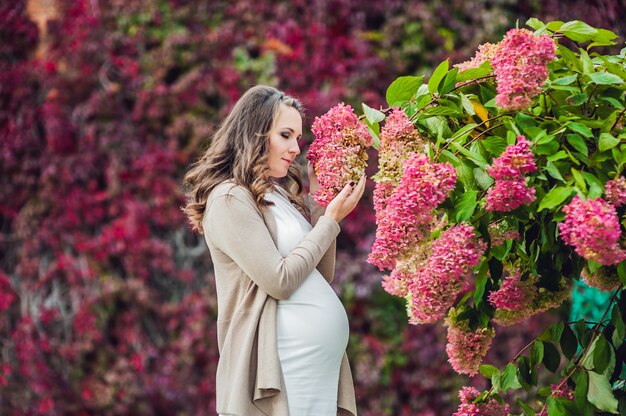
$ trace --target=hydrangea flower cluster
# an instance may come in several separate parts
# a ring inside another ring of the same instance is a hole
[[[515,270],[507,277],[503,281],[499,289],[490,293],[489,297],[489,301],[495,308],[510,311],[515,311],[523,309],[533,302],[537,294],[537,290],[534,284],[533,279],[521,280],[521,271]]]
[[[502,244],[508,240],[520,240],[520,235],[517,229],[510,228],[508,224],[504,221],[500,221],[498,222],[489,224],[488,228],[488,232],[490,239],[491,243],[491,247],[496,247]]]
[[[490,347],[495,333],[494,328],[478,328],[473,332],[469,327],[467,320],[456,322],[456,310],[452,307],[444,322],[448,328],[446,351],[448,355],[450,363],[455,371],[461,374],[466,374],[472,376],[476,374],[483,359]]]
[[[534,36],[532,32],[526,29],[510,29],[500,43],[491,61],[496,76],[497,88],[496,104],[506,109],[513,110],[522,110],[530,107],[533,98],[538,95],[549,74],[547,66],[555,57],[556,46],[554,41],[547,35]]]
[[[626,204],[626,177],[621,177],[608,181],[605,185],[605,196],[607,201],[616,207],[619,207]]]
[[[388,198],[384,216],[380,218],[372,251],[368,257],[368,262],[382,269],[387,269],[391,270],[395,267],[397,259],[405,254],[421,240],[426,236],[433,221],[433,210],[446,199],[456,182],[456,171],[450,163],[432,163],[426,155],[420,154],[412,154],[406,162],[403,175],[400,183],[393,194]]]
[[[411,324],[424,323],[432,323],[443,317],[453,305],[458,295],[468,288],[470,271],[479,263],[486,246],[482,241],[477,239],[473,226],[465,224],[453,226],[442,232],[440,237],[431,244],[430,253],[422,263],[416,267],[416,273],[405,277],[411,296],[410,301],[407,306],[410,310],[409,318]]]
[[[531,203],[535,200],[535,190],[527,186],[524,174],[532,172],[537,169],[533,159],[533,154],[529,147],[530,143],[526,140],[524,136],[518,136],[516,144],[507,146],[504,152],[497,158],[493,162],[492,166],[486,170],[495,180],[495,185],[488,190],[486,197],[486,210],[508,212],[513,210],[522,205],[527,205]]]
[[[519,309],[512,310],[502,309],[496,309],[493,321],[499,325],[508,326],[524,321],[534,315],[560,306],[569,296],[571,292],[571,286],[563,278],[560,283],[560,288],[556,291],[551,291],[542,287],[536,288],[536,294],[533,300],[525,305],[520,305]],[[535,276],[528,279],[525,283],[528,285],[535,285],[537,281],[538,277]]]
[[[499,47],[499,44],[485,43],[478,46],[477,51],[474,57],[467,61],[453,65],[458,68],[460,72],[470,69],[477,68],[486,61],[491,61]]]
[[[415,129],[413,124],[404,111],[398,108],[394,108],[387,118],[385,124],[380,133],[380,145],[378,150],[379,164],[379,172],[372,178],[376,183],[373,195],[373,200],[377,223],[384,214],[387,201],[401,181],[405,160],[413,153],[419,151],[423,144],[419,131]]]
[[[573,246],[579,255],[588,260],[593,260],[605,265],[615,265],[626,258],[626,251],[620,246],[618,241],[621,235],[621,231],[615,207],[600,198],[582,200],[577,194],[573,199],[563,210],[566,214],[565,220],[559,224],[560,234],[566,244]]]
[[[316,138],[310,146],[307,157],[314,167],[320,187],[313,196],[314,200],[322,206],[326,206],[341,190],[349,181],[357,182],[364,173],[368,158],[366,150],[371,144],[371,137],[364,124],[360,123],[351,106],[340,103],[321,116],[316,117],[312,125],[312,131]]]
[[[509,416],[509,407],[507,403],[501,404],[495,398],[491,397],[486,401],[478,403],[474,403],[474,400],[481,394],[475,387],[465,386],[458,393],[461,403],[453,416]]]
[[[602,291],[612,291],[616,289],[620,286],[620,281],[615,267],[607,266],[599,268],[592,273],[587,267],[584,267],[581,273],[581,278],[588,286],[596,288]]]

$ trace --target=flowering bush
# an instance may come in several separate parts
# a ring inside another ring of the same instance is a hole
[[[383,289],[405,299],[410,324],[432,323],[446,316],[448,360],[456,372],[473,375],[479,371],[491,379],[492,388],[487,392],[463,390],[458,414],[507,414],[499,394],[522,387],[530,391],[538,382],[536,368],[540,363],[553,373],[561,369],[561,380],[551,393],[538,399],[538,410],[522,402],[518,403],[525,415],[547,410],[550,414],[584,414],[594,409],[616,414],[621,392],[611,390],[611,383],[622,382],[620,369],[626,358],[622,350],[625,331],[626,303],[621,301],[610,317],[588,328],[583,320],[576,324],[576,334],[565,323],[555,324],[510,361],[503,371],[481,363],[495,334],[495,324],[510,325],[560,305],[568,296],[572,279],[582,278],[590,285],[615,292],[604,316],[610,311],[626,281],[623,198],[625,193],[626,135],[622,122],[626,111],[626,48],[618,55],[607,56],[587,52],[596,46],[615,45],[613,32],[592,27],[580,21],[543,23],[533,18],[527,23],[536,30],[511,29],[500,43],[482,45],[473,59],[450,69],[447,61],[439,65],[425,84],[422,77],[399,77],[387,90],[388,109],[377,110],[363,104],[364,122],[373,134],[379,153],[379,171],[374,177],[377,232],[368,261],[379,268],[392,270],[383,280]],[[590,45],[574,50],[561,43],[562,38]],[[568,364],[561,367],[557,343]],[[575,390],[575,399],[562,391]],[[532,349],[529,358],[521,355],[528,348]]]

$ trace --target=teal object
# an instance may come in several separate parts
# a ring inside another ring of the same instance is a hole
[[[570,321],[576,321],[583,319],[589,322],[598,322],[602,317],[606,309],[608,303],[613,292],[604,292],[589,286],[581,279],[573,281],[574,283],[571,300]]]

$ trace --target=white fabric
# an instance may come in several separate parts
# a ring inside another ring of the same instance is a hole
[[[318,271],[316,268],[288,300],[278,300],[277,319],[278,352],[285,383],[290,416],[335,416],[337,412],[338,381],[341,361],[347,345],[349,329],[346,312],[333,289]],[[265,199],[276,204],[269,207],[277,222],[277,248],[284,257],[305,238],[312,227],[297,209],[279,192],[266,193]]]

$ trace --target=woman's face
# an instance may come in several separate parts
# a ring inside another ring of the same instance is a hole
[[[274,178],[281,178],[287,175],[289,167],[300,152],[298,141],[302,135],[302,118],[299,112],[293,107],[281,104],[273,126],[269,134],[269,149],[268,164],[270,169],[268,175]]]

